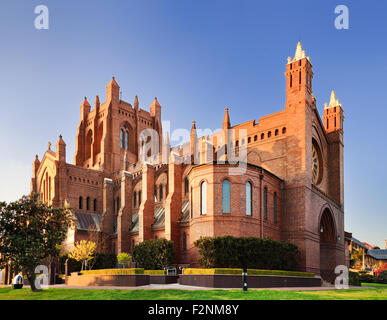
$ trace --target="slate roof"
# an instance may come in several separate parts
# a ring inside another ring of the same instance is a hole
[[[368,250],[368,247],[365,245],[360,241],[353,237],[352,238],[352,242],[353,242],[364,248]]]
[[[182,206],[182,216],[180,220],[180,223],[184,223],[189,222],[190,218],[190,211],[189,200],[185,200],[187,201],[183,201]]]
[[[96,230],[100,231],[100,225],[101,215],[99,214],[91,213],[75,212],[77,230],[89,230],[89,227],[94,227],[97,229]]]
[[[387,260],[387,249],[373,249],[375,250],[369,250],[367,254],[374,258],[380,260]]]
[[[154,229],[161,228],[165,226],[165,208],[161,206],[159,206],[154,209],[154,221],[152,225],[153,230]],[[182,202],[182,216],[180,220],[178,220],[182,223],[188,222],[190,218],[190,210],[189,201],[187,200]],[[138,232],[139,230],[139,219],[138,212],[134,212],[132,216],[132,226],[130,230],[130,232]]]

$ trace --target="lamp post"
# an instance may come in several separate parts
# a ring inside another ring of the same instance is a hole
[[[243,268],[243,274],[242,272],[243,278],[243,291],[247,291],[248,290],[247,281],[247,269],[245,268]]]

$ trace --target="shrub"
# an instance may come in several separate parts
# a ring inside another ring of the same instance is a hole
[[[95,258],[95,262],[93,266],[93,269],[106,269],[115,268],[117,264],[117,258],[115,254],[113,253],[96,253]]]
[[[368,274],[364,272],[359,272],[359,279],[360,283],[371,283],[375,282],[375,277],[372,275]]]
[[[298,249],[295,245],[281,241],[276,241],[267,238],[263,239],[254,237],[243,237],[224,236],[220,237],[202,237],[193,244],[198,248],[200,257],[199,263],[207,268],[211,267],[220,268],[243,268],[277,270],[294,270],[297,262]]]
[[[376,279],[377,284],[378,283],[387,284],[387,271],[382,271]]]
[[[150,239],[152,240],[147,240],[136,245],[133,251],[133,259],[139,267],[150,270],[160,270],[165,268],[173,264],[174,253],[175,253],[174,249],[173,242],[165,239]]]
[[[60,255],[59,260],[60,268],[59,273],[65,274],[65,263],[68,258],[68,273],[80,271],[82,266],[82,263],[68,257],[68,254],[65,254],[61,256]]]
[[[122,268],[119,268],[115,269],[107,269],[89,270],[85,270],[80,273],[83,275],[123,275],[140,274],[144,274],[144,269],[140,268],[134,268],[126,269]]]
[[[151,275],[166,275],[166,270],[144,270],[144,274]]]
[[[117,259],[118,263],[119,263],[127,267],[128,266],[129,266],[132,260],[132,259],[131,255],[130,255],[126,253],[123,252],[117,255]]]
[[[349,271],[349,285],[354,286],[360,286],[361,284],[359,274],[356,272]]]
[[[314,277],[315,275],[314,273],[306,272],[289,271],[279,270],[265,270],[251,269],[247,269],[247,275],[260,275],[283,276],[287,276],[310,277]],[[194,275],[202,274],[209,275],[218,274],[241,275],[243,270],[243,269],[220,268],[208,269],[203,269],[187,268],[183,270],[185,275],[191,274]]]

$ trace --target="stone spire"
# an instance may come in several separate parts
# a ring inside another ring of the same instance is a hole
[[[137,94],[135,97],[134,103],[134,107],[135,109],[139,109],[139,102]]]
[[[330,108],[334,107],[341,106],[341,105],[338,99],[336,99],[335,91],[333,90],[332,90],[329,104],[328,106],[326,102],[325,104],[325,108]]]
[[[95,108],[96,110],[99,109],[100,105],[100,102],[98,94],[96,97],[95,104]]]
[[[230,119],[228,111],[229,110],[226,106],[225,111],[223,123],[223,129],[229,129],[231,126]]]
[[[84,99],[82,103],[82,106],[87,107],[91,107],[87,99],[87,97],[84,97]]]
[[[294,62],[300,60],[304,58],[307,58],[309,60],[311,59],[308,57],[306,57],[306,53],[305,50],[302,49],[302,45],[301,42],[298,42],[295,53],[294,58],[288,57],[288,63]]]
[[[156,96],[150,107],[150,112],[151,116],[160,118],[161,116],[161,106],[158,101],[157,98]]]
[[[119,94],[120,88],[117,82],[116,81],[114,76],[113,75],[112,79],[107,86],[107,93],[106,98],[107,96],[107,101],[113,101],[118,102],[119,100]]]
[[[56,156],[59,161],[61,161],[65,162],[66,160],[66,144],[62,138],[62,135],[59,135],[59,138],[56,145]]]
[[[191,133],[190,139],[191,151],[191,156],[195,155],[197,141],[196,126],[196,122],[194,121],[192,122]]]

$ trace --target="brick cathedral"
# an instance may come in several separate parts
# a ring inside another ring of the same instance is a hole
[[[142,109],[136,95],[133,105],[120,99],[120,88],[114,78],[107,86],[106,101],[101,103],[97,95],[93,109],[85,97],[80,107],[80,121],[77,129],[76,148],[73,164],[66,163],[66,144],[60,135],[54,152],[50,144],[41,161],[37,155],[33,165],[31,191],[40,193],[41,200],[56,206],[70,204],[77,220],[76,227],[69,232],[65,245],[68,250],[77,241],[88,238],[88,231],[93,228],[108,236],[109,248],[113,253],[131,252],[135,244],[148,239],[161,238],[173,240],[176,252],[175,263],[197,265],[198,254],[193,243],[202,236],[219,236],[224,235],[266,237],[295,243],[301,251],[298,269],[319,274],[326,279],[331,279],[335,266],[344,264],[343,109],[332,90],[330,104],[325,104],[323,121],[319,114],[312,88],[313,71],[310,59],[298,42],[294,58],[289,57],[286,67],[286,102],[284,110],[236,125],[231,125],[228,109],[225,110],[222,129],[208,136],[198,137],[194,121],[192,125],[190,141],[177,147],[170,148],[168,134],[163,135],[161,116],[162,108],[156,97],[148,111]],[[229,160],[232,154],[236,155],[244,153],[243,170],[238,174],[238,163]],[[151,139],[153,147],[146,152],[145,148]],[[146,131],[152,132],[151,136],[143,138]]]

